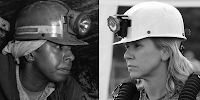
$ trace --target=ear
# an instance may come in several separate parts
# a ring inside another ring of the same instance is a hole
[[[34,60],[33,54],[32,53],[28,53],[30,54],[25,55],[26,60],[29,62],[33,62]]]
[[[167,49],[163,48],[161,51],[161,58],[163,61],[167,61],[169,59],[170,55],[170,51]]]

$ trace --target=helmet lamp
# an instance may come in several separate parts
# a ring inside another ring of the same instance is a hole
[[[127,15],[121,15],[117,14],[119,15],[109,16],[109,19],[108,17],[107,22],[109,29],[119,37],[122,38],[126,37],[127,33],[128,26],[129,28],[131,25],[131,19],[130,21]]]

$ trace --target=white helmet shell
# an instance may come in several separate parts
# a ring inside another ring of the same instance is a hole
[[[149,37],[173,37],[182,39],[186,39],[184,29],[184,25],[182,16],[180,12],[173,6],[165,3],[157,2],[143,2],[145,3],[141,3],[134,6],[125,12],[124,15],[127,15],[131,21],[131,27],[128,27],[127,36],[123,38],[119,41],[114,43],[115,44],[119,44],[134,41]]]

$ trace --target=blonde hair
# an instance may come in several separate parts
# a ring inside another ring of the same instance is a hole
[[[168,74],[166,86],[168,90],[174,92],[176,90],[175,85],[176,83],[180,84],[178,83],[184,84],[188,77],[193,71],[192,69],[193,67],[191,63],[187,58],[183,56],[179,49],[180,45],[180,44],[182,40],[177,38],[152,38],[152,40],[158,49],[164,49],[168,51],[170,55],[170,57],[168,61],[168,69],[167,67]]]

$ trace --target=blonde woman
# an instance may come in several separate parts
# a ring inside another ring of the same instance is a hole
[[[128,10],[122,15],[113,16],[108,18],[108,24],[110,29],[119,36],[123,38],[118,42],[113,44],[124,44],[126,49],[124,56],[126,61],[128,70],[130,74],[131,79],[137,79],[142,81],[138,86],[138,90],[140,91],[139,100],[178,100],[179,95],[189,75],[193,72],[191,63],[181,54],[182,41],[186,40],[183,21],[182,17],[179,11],[174,7],[170,5],[165,3],[155,2],[144,2],[146,3],[141,3],[134,6]],[[119,23],[114,23],[118,21],[119,19]],[[197,99],[198,100],[200,99],[198,96]]]

